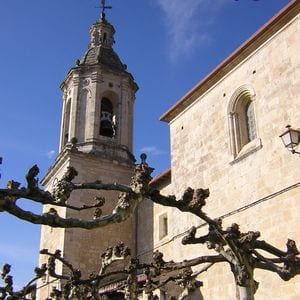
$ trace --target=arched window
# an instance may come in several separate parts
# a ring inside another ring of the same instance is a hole
[[[256,144],[257,136],[257,129],[255,117],[255,106],[254,108],[255,93],[252,87],[245,85],[236,90],[236,91],[231,98],[229,105],[229,123],[231,146],[231,151],[234,159],[241,156],[248,154],[259,147],[261,147],[260,140],[257,142],[260,144]]]
[[[103,97],[101,102],[101,106],[100,125],[100,135],[112,138],[115,134],[115,124],[113,106],[112,102],[107,98]]]

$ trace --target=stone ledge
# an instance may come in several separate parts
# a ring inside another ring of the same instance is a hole
[[[234,164],[238,162],[247,157],[253,153],[257,151],[263,147],[262,143],[260,138],[257,138],[255,139],[243,146],[243,147],[236,157],[230,162],[230,164]]]

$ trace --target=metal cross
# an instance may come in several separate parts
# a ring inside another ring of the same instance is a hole
[[[105,11],[105,9],[112,9],[112,6],[106,6],[105,4],[106,0],[101,0],[101,4],[100,8],[102,8],[102,13],[106,12]]]

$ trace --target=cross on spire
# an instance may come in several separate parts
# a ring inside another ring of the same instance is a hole
[[[106,6],[106,0],[101,0],[101,4],[100,8],[102,8],[102,13],[101,14],[105,16],[105,9],[112,9],[112,6]]]

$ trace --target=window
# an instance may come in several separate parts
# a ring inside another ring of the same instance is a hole
[[[245,112],[247,131],[247,135],[248,143],[256,138],[256,127],[254,113],[254,108],[253,101],[249,101],[245,107]]]
[[[257,137],[257,128],[255,116],[255,91],[251,86],[245,85],[236,90],[236,91],[231,98],[229,106],[229,126],[231,145],[231,152],[234,160],[244,157],[252,152],[261,148],[261,141]]]
[[[108,34],[104,33],[103,38],[103,43],[106,44],[107,39],[107,35]]]
[[[103,97],[101,102],[101,106],[100,125],[100,135],[112,138],[115,134],[115,120],[112,102],[107,98]]]
[[[168,220],[167,213],[164,214],[159,216],[159,239],[161,239],[168,235]]]

